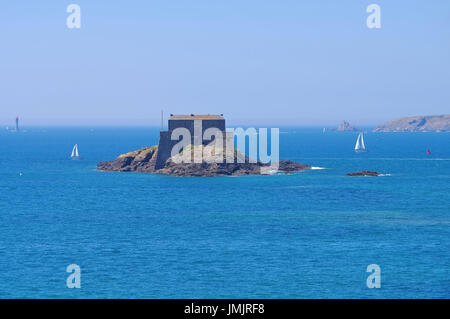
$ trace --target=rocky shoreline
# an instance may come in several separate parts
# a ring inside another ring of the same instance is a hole
[[[173,158],[169,158],[163,168],[155,169],[158,146],[153,146],[149,147],[145,147],[141,149],[118,156],[115,160],[102,162],[98,163],[97,169],[101,171],[130,172],[135,172],[156,173],[174,176],[228,176],[251,175],[265,175],[270,168],[269,164],[264,164],[260,162],[255,163],[251,163],[248,158],[244,156],[246,162],[242,163],[238,163],[236,159],[243,154],[236,154],[234,163],[219,163],[203,161],[202,163],[177,163]],[[287,173],[311,169],[311,167],[307,165],[287,160],[279,162],[278,172]]]

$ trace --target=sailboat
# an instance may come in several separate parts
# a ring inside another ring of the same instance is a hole
[[[367,150],[365,146],[364,140],[364,136],[362,132],[360,133],[359,133],[355,147],[355,152],[367,152]]]
[[[80,158],[78,150],[78,146],[79,145],[75,144],[72,151],[71,156],[72,159],[78,159]]]

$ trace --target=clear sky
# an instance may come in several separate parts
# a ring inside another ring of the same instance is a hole
[[[31,0],[1,1],[0,8],[0,125],[12,125],[17,114],[25,125],[159,125],[161,108],[167,113],[224,113],[229,124],[304,125],[336,125],[345,118],[355,125],[373,125],[401,116],[450,113],[450,1],[446,0],[227,0],[107,0]],[[66,6],[76,2],[81,8],[81,29],[69,29],[66,25]],[[369,29],[366,25],[366,8],[371,2],[381,6],[381,29]]]

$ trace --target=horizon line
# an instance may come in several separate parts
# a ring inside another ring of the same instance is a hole
[[[162,126],[155,124],[103,124],[98,123],[92,124],[86,124],[83,123],[79,124],[37,124],[21,125],[20,127],[21,129],[32,128],[78,128],[101,127],[117,127],[130,128],[134,127],[139,128],[147,127],[160,129]],[[313,124],[287,124],[275,123],[271,124],[267,123],[232,123],[225,125],[230,128],[235,127],[293,127],[316,128],[337,129],[339,125]],[[376,127],[377,125],[370,124],[372,125],[358,125],[355,127],[365,128]],[[14,129],[15,125],[2,125],[4,131],[8,128]],[[167,129],[167,125],[164,125],[163,130]]]

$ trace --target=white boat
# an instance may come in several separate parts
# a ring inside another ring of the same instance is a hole
[[[362,132],[360,133],[359,133],[355,147],[355,152],[367,152],[367,150],[365,146],[364,140],[364,136]]]
[[[80,158],[78,150],[78,146],[79,145],[75,144],[72,151],[71,156],[72,159],[78,159]]]

